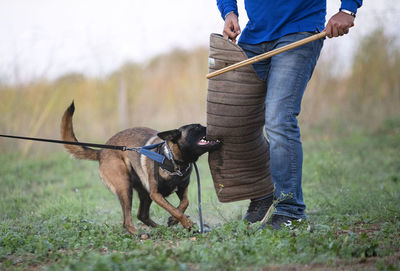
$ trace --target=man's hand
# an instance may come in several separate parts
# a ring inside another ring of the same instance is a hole
[[[338,12],[338,13],[331,17],[331,18],[326,26],[324,31],[326,31],[327,35],[329,38],[341,36],[348,33],[349,32],[349,28],[354,26],[354,20],[355,18],[353,16],[343,12]]]
[[[225,23],[223,31],[223,37],[226,39],[230,38],[229,39],[236,43],[236,37],[241,33],[237,15],[233,12],[230,12],[225,18]]]

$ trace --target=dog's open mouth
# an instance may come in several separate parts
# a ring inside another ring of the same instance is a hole
[[[213,148],[217,147],[222,143],[218,140],[215,140],[207,139],[205,135],[204,137],[200,139],[200,140],[197,144],[202,147]]]

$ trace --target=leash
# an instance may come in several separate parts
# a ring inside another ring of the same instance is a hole
[[[204,227],[202,214],[201,201],[201,192],[200,181],[200,177],[197,165],[194,161],[193,163],[195,170],[197,179],[198,195],[198,204],[199,220],[200,228],[199,232],[202,233],[204,233]]]
[[[90,147],[101,148],[119,150],[124,151],[128,150],[126,146],[111,145],[98,144],[82,142],[66,141],[50,139],[40,138],[30,137],[16,136],[10,135],[0,134],[0,137],[12,138],[17,139],[46,142],[62,144],[74,145]]]
[[[148,157],[153,160],[158,162],[162,164],[164,163],[165,157],[157,153],[150,151],[150,150],[155,148],[159,145],[165,144],[163,142],[159,143],[141,147],[130,147],[118,145],[94,144],[96,143],[81,142],[67,141],[50,139],[42,138],[31,137],[17,136],[10,135],[0,134],[0,137],[10,138],[44,142],[54,143],[61,144],[73,145],[89,147],[97,148],[110,149],[124,151],[135,151],[140,153]]]
[[[130,147],[118,145],[97,144],[93,143],[81,142],[68,141],[49,139],[44,138],[28,137],[0,134],[0,137],[27,140],[45,142],[51,143],[73,145],[89,147],[97,148],[110,149],[124,151],[134,151],[144,155],[151,159],[155,162],[155,169],[157,163],[157,169],[159,164],[164,164],[165,159],[166,157],[156,152],[150,151],[155,148],[160,149],[161,145],[165,144],[167,147],[166,141],[160,143],[139,147]],[[194,161],[193,166],[194,164],[197,179],[198,193],[198,207],[200,228],[199,232],[204,234],[204,227],[202,215],[201,200],[200,177],[198,169],[196,164]],[[181,176],[183,175],[179,169],[178,172],[173,172],[170,174]],[[167,159],[171,158],[172,153],[168,148]],[[172,162],[175,168],[177,166]],[[158,169],[157,171],[157,177],[158,175]]]

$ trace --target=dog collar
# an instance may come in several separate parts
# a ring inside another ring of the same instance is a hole
[[[177,164],[174,158],[174,156],[167,142],[168,141],[164,141],[164,145],[163,150],[164,153],[166,158],[171,162],[172,166],[170,166],[170,170],[166,164],[161,164],[160,168],[166,171],[171,175],[176,175],[181,177],[185,173],[190,169],[190,163],[188,164],[186,168],[182,170],[180,166],[178,165]]]
[[[181,169],[181,167],[177,164],[175,160],[172,152],[167,143],[167,141],[163,141],[163,142],[155,144],[144,146],[139,148],[138,152],[143,155],[151,159],[160,165],[161,169],[165,170],[171,175],[183,176],[191,167],[190,162],[185,169]],[[127,150],[133,150],[137,151],[136,148],[127,148]],[[171,162],[169,166],[166,162],[165,164],[166,160]],[[151,150],[156,149],[156,152]],[[163,149],[161,152],[161,148]]]

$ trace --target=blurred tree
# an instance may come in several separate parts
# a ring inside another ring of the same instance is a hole
[[[394,38],[387,36],[384,32],[382,28],[378,28],[362,40],[354,58],[352,73],[349,79],[348,89],[353,106],[362,107],[374,105],[375,107],[379,103],[383,103],[387,106],[389,106],[388,110],[393,109],[394,105],[398,109],[400,102],[400,49],[396,44]]]

